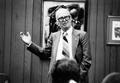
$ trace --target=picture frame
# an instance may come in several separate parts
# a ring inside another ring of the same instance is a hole
[[[108,16],[107,21],[107,44],[112,45],[120,45],[120,16]]]
[[[71,1],[73,0],[68,1],[64,0],[66,1],[56,1],[48,0],[44,0],[43,3],[42,19],[44,20],[42,20],[43,24],[43,42],[42,40],[43,44],[43,47],[45,47],[47,42],[47,40],[52,32],[55,32],[59,30],[59,26],[58,28],[56,24],[55,14],[55,10],[61,6],[63,5],[68,7],[71,12],[74,8],[75,9],[77,10],[77,14],[76,14],[77,16],[75,16],[75,15],[71,13],[72,15],[73,20],[77,17],[77,19],[75,19],[75,23],[76,21],[75,25],[76,29],[81,30],[82,30],[86,31],[85,24],[86,26],[85,21],[86,23],[85,18],[86,20],[85,16],[86,12],[85,14],[86,6],[85,7],[86,3],[85,5],[86,1],[87,0],[80,0],[82,1],[78,0],[75,0]]]

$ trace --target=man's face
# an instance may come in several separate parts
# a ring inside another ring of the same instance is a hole
[[[67,9],[61,8],[57,11],[56,12],[56,19],[58,23],[58,27],[59,25],[60,27],[63,31],[67,31],[71,26],[71,19],[72,21],[70,13]]]

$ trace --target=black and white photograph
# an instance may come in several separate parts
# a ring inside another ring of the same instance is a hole
[[[120,17],[118,16],[108,16],[107,23],[107,44],[118,44],[116,45],[120,44]]]
[[[120,21],[113,21],[112,24],[112,40],[120,40]]]
[[[0,0],[0,83],[120,83],[120,0]]]

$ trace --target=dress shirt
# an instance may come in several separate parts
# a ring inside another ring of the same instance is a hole
[[[69,59],[73,59],[72,52],[72,28],[74,27],[71,27],[65,32],[61,29],[60,41],[58,45],[57,55],[56,60],[60,60],[66,57],[63,55],[62,56],[63,44],[62,43],[63,39],[63,35],[68,34],[66,36],[66,37],[68,41],[69,46],[69,50],[70,56],[69,54]],[[64,33],[65,34],[63,34],[63,33]]]

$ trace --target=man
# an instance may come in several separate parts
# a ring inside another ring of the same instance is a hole
[[[91,57],[89,51],[89,41],[87,33],[83,31],[73,29],[75,28],[73,27],[72,26],[72,18],[69,11],[66,7],[61,7],[57,9],[55,13],[56,20],[56,24],[61,28],[59,31],[52,33],[51,34],[47,42],[47,44],[45,48],[43,48],[37,45],[31,41],[31,37],[28,31],[26,36],[22,31],[20,34],[20,36],[23,42],[28,45],[28,50],[29,50],[33,53],[37,55],[41,58],[44,58],[51,57],[51,60],[48,75],[51,75],[51,72],[53,72],[56,61],[67,58],[68,59],[75,61],[76,61],[80,68],[80,73],[81,83],[88,83],[86,81],[88,71],[90,67],[91,63]]]

